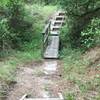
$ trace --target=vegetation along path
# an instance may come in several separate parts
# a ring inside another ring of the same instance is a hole
[[[60,65],[60,61],[55,59],[45,59],[43,62],[36,64],[33,63],[22,67],[18,69],[17,74],[17,79],[16,77],[17,82],[18,83],[14,85],[14,87],[9,94],[7,100],[63,100],[63,97],[60,89],[59,88],[58,82],[60,81],[61,77],[61,75],[59,71]],[[65,17],[63,12],[60,11],[55,14],[54,18],[52,18],[50,24],[47,26],[46,27],[43,34],[44,36],[43,57],[46,58],[58,58],[59,44],[59,31],[64,22]],[[46,44],[48,45],[45,45]]]

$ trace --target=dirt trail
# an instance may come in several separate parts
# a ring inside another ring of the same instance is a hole
[[[22,67],[18,69],[16,78],[17,84],[15,84],[15,85],[11,92],[10,92],[8,97],[7,100],[19,100],[24,94],[28,94],[30,96],[28,97],[35,98],[51,98],[55,97],[53,98],[59,97],[58,95],[60,92],[58,88],[58,86],[57,82],[60,81],[60,77],[59,72],[58,70],[60,66],[58,65],[59,61],[55,60],[45,60],[43,63],[38,65],[38,63],[35,67],[34,65]]]
[[[43,60],[45,61],[43,63],[38,65],[37,63],[35,67],[34,64],[30,66],[29,65],[24,67],[19,68],[19,70],[17,72],[16,80],[17,82],[11,92],[10,92],[8,97],[7,100],[19,100],[23,95],[28,94],[30,98],[59,98],[59,94],[61,97],[61,94],[59,90],[58,81],[60,81],[61,75],[59,75],[59,61],[52,59],[54,60],[50,60],[51,59],[47,60]],[[57,30],[56,35],[58,35],[58,29],[59,31],[63,23],[62,21],[66,20],[65,19],[64,15],[65,13],[61,16],[59,15],[63,13],[62,11],[59,11],[55,13],[53,17],[54,17],[51,23],[52,23],[52,27],[50,26],[54,32],[55,34],[54,28]],[[60,36],[55,36],[58,37],[57,40],[55,41],[54,40],[54,39],[50,41],[54,41],[52,44],[51,42],[51,45],[49,49],[47,50],[51,50],[45,55],[47,55],[46,58],[58,58],[59,37]],[[60,24],[57,29],[54,27],[57,26],[53,23],[58,20],[57,19],[56,17],[60,17],[59,22],[60,20]],[[55,43],[57,41],[58,44],[56,44],[57,46],[55,49]],[[55,51],[56,49],[56,53]],[[48,55],[49,54],[51,55]]]

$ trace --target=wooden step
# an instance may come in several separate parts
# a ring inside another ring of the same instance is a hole
[[[59,97],[55,98],[27,98],[27,94],[23,95],[21,99],[19,100],[64,100],[64,99],[61,93],[58,93]]]
[[[66,14],[66,12],[62,11],[60,11],[59,14],[59,16],[65,16]]]
[[[23,99],[26,100],[63,100],[59,98],[30,98],[28,99]]]
[[[65,23],[64,22],[64,20],[52,20],[52,25],[57,24]]]
[[[56,16],[56,18],[54,19],[59,20],[65,20],[65,16]]]
[[[59,31],[61,27],[61,25],[59,26],[53,26],[51,29],[51,31]]]
[[[53,36],[57,36],[61,33],[58,31],[52,31],[49,33]]]
[[[54,25],[64,25],[64,21],[62,20],[58,21],[60,20],[57,21],[57,19],[54,23]]]
[[[61,25],[61,26],[65,24],[64,20],[53,20],[51,25],[53,26],[57,26]]]
[[[59,16],[65,16],[65,13],[59,13]]]
[[[66,12],[64,11],[59,11],[55,14],[61,16],[66,14]]]

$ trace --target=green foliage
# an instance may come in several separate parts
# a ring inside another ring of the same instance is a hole
[[[8,11],[9,17],[8,21],[9,19],[9,28],[11,32],[16,34],[14,38],[13,36],[13,40],[12,40],[15,46],[16,47],[20,46],[23,42],[27,41],[31,41],[32,39],[33,34],[32,33],[32,24],[29,22],[24,20],[25,13],[24,10],[25,10],[24,7],[23,2],[22,2],[18,0],[13,0],[15,1],[11,0],[10,1],[8,5],[8,9],[10,9]]]
[[[8,54],[10,50],[8,49],[16,49],[25,50],[25,49],[29,50],[33,50],[34,48],[39,49],[41,49],[41,44],[42,42],[38,40],[42,40],[42,38],[41,33],[44,27],[45,23],[45,21],[49,19],[49,17],[56,9],[56,7],[50,6],[45,6],[36,4],[30,5],[23,3],[23,1],[15,0],[9,0],[9,1],[4,9],[6,8],[6,15],[0,19],[1,20],[0,25],[1,30],[0,31],[0,53],[2,56],[7,53],[3,52],[6,51]],[[48,13],[47,11],[48,9]]]
[[[8,0],[0,0],[0,8],[2,5],[2,7],[6,6],[6,4],[10,1]]]
[[[45,21],[49,19],[48,15],[49,16],[55,12],[56,8],[55,6],[44,6],[33,4],[35,5],[30,5],[24,4],[19,0],[10,0],[6,7],[4,7],[4,9],[6,8],[7,9],[6,14],[8,15],[4,16],[7,18],[0,18],[1,19],[0,22],[0,81],[2,80],[5,82],[10,82],[14,80],[15,78],[14,74],[12,73],[16,71],[17,66],[25,64],[27,62],[34,61],[40,61],[41,59],[41,51],[42,39],[42,35],[41,33],[44,27],[45,23]],[[10,56],[7,57],[6,52]],[[6,59],[5,59],[1,57],[4,57],[5,54]],[[3,51],[7,51],[5,52]],[[1,60],[3,59],[3,61]]]
[[[93,11],[94,9],[99,8],[100,1],[98,0],[61,0],[61,4],[64,9],[66,9],[66,10],[70,17],[71,16],[78,17],[84,15],[84,14],[90,12],[88,11]]]
[[[37,0],[39,1],[35,0],[24,0],[25,3],[34,4],[38,4],[42,5],[41,4],[45,5],[54,4],[58,4],[56,3],[60,0]]]
[[[75,100],[74,95],[70,93],[71,94],[67,94],[65,100]]]
[[[93,1],[87,0],[60,0],[62,6],[66,11],[68,18],[69,21],[70,19],[70,23],[68,23],[71,27],[69,30],[69,34],[71,46],[76,48],[77,47],[81,47],[81,33],[84,29],[91,21],[94,17],[98,17],[100,16],[99,11],[100,11],[99,4],[100,6],[100,1],[98,0],[91,0]],[[91,37],[89,41],[87,40],[85,41],[90,42],[92,41],[92,39]],[[88,46],[89,48],[91,44],[88,44]],[[68,30],[67,28],[66,32]]]
[[[56,6],[41,6],[37,5],[33,4],[35,5],[24,5],[24,17],[22,14],[22,20],[25,19],[23,20],[32,24],[32,27],[29,29],[27,29],[24,31],[18,28],[18,31],[15,27],[11,27],[11,26],[8,22],[10,21],[12,14],[12,13],[9,14],[9,18],[7,15],[5,19],[4,18],[0,21],[0,42],[1,44],[1,41],[6,40],[8,46],[5,46],[5,49],[8,51],[6,52],[10,51],[9,52],[7,60],[1,61],[0,62],[0,79],[1,79],[5,81],[9,81],[13,80],[12,78],[14,77],[12,73],[13,72],[15,71],[17,66],[24,64],[26,63],[24,62],[29,62],[34,60],[35,61],[40,61],[41,59],[41,51],[42,39],[42,35],[41,33],[44,27],[46,19],[47,21],[49,17],[48,16],[55,12],[56,8],[57,10]],[[16,45],[16,42],[13,42],[17,39],[16,38],[20,40],[20,39],[24,39],[20,41],[21,45],[18,40],[17,44],[21,46],[20,47],[20,49],[17,47],[14,48],[16,49],[12,49],[6,48],[9,46],[10,48]],[[0,44],[0,55],[3,51],[5,51],[1,49],[2,45]],[[25,38],[23,35],[23,38],[21,37],[19,37],[19,33],[25,35]],[[7,56],[5,52],[1,55],[3,56]],[[3,34],[5,34],[5,35],[4,40],[1,36],[4,36]],[[10,10],[11,8],[8,10],[13,12],[14,11]],[[26,39],[30,40],[32,41],[27,41]],[[0,60],[2,60],[1,56],[0,56]],[[32,30],[32,31],[30,30],[31,28]],[[31,38],[28,37],[32,36],[31,37]],[[18,17],[20,17],[19,15]],[[14,14],[15,16],[15,13]]]
[[[8,51],[6,50],[10,48],[11,40],[11,35],[13,34],[10,33],[8,28],[10,28],[8,26],[7,19],[4,19],[0,21],[0,51],[3,51],[4,53]],[[4,54],[2,53],[0,53],[0,54]]]
[[[60,33],[61,44],[61,48],[65,47],[63,48],[67,47],[71,47],[71,41],[72,41],[70,37],[71,37],[70,30],[71,30],[71,26],[68,20],[65,25],[61,28],[60,32],[61,34]]]
[[[81,32],[81,36],[82,46],[85,48],[89,48],[95,45],[99,45],[100,43],[100,18],[96,18],[95,20],[94,18],[85,30]]]

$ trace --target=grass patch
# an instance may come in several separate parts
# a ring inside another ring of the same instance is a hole
[[[65,95],[65,100],[75,100],[74,95],[75,94],[67,93],[69,94]]]
[[[100,75],[97,74],[99,73],[94,72],[96,73],[89,76],[89,74],[88,70],[91,70],[91,65],[90,68],[88,66],[90,62],[89,62],[88,58],[83,58],[83,53],[78,49],[77,49],[66,48],[61,51],[61,56],[63,59],[63,64],[64,64],[63,68],[63,72],[64,80],[66,80],[71,82],[75,85],[72,87],[70,85],[70,90],[65,90],[65,91],[64,95],[66,99],[64,100],[76,100],[80,97],[81,98],[85,98],[93,100],[98,100],[100,93]],[[95,93],[95,94],[92,98],[92,94]],[[95,71],[94,69],[93,71]],[[77,92],[78,90],[78,94]]]
[[[73,73],[74,75],[74,71],[75,72],[83,74],[81,73],[85,74],[84,73],[86,66],[86,64],[87,66],[89,62],[88,61],[84,59],[84,60],[81,59],[82,55],[81,57],[82,52],[77,49],[73,49],[69,48],[66,49],[67,48],[63,49],[64,50],[60,53],[62,54],[61,57],[63,58],[64,66],[65,75],[69,73]]]

